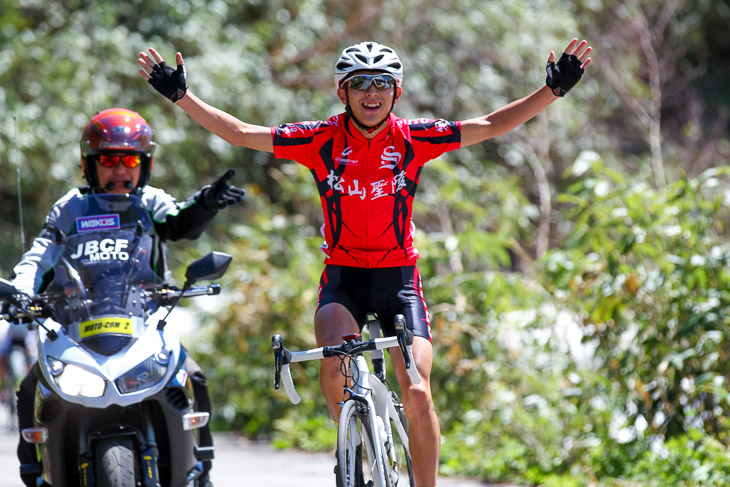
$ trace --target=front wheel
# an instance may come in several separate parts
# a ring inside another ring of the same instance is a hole
[[[371,437],[370,422],[371,418],[357,401],[351,400],[346,402],[341,412],[338,430],[337,449],[337,487],[373,487],[377,484],[375,478],[377,476],[375,446]]]
[[[129,437],[115,437],[102,439],[98,441],[96,449],[96,478],[98,487],[131,487],[137,485],[137,477],[136,458],[133,439]]]

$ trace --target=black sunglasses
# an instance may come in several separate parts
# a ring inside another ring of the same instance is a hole
[[[352,89],[360,90],[364,91],[369,89],[373,83],[378,90],[384,90],[396,86],[396,81],[394,77],[388,74],[368,75],[363,74],[359,75],[355,75],[345,81],[347,82]]]

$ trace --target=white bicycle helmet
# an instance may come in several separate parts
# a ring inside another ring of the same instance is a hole
[[[399,87],[403,79],[403,66],[398,56],[393,49],[379,43],[368,41],[353,45],[344,49],[335,66],[335,79],[336,87],[340,88],[345,80],[357,71],[370,70],[380,71],[388,73],[394,76]]]

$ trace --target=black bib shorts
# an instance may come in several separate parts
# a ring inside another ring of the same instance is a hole
[[[384,336],[391,336],[395,334],[394,321],[395,315],[400,313],[405,316],[408,328],[416,335],[432,341],[431,331],[428,311],[423,294],[421,277],[415,265],[411,266],[379,268],[364,268],[334,265],[326,265],[321,277],[317,310],[330,303],[339,303],[347,308],[362,328],[368,313],[374,313],[378,316]]]

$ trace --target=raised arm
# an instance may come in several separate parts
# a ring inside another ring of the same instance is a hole
[[[147,81],[158,91],[184,110],[187,114],[206,129],[234,145],[240,146],[262,151],[273,152],[273,142],[270,128],[244,122],[229,114],[206,103],[192,93],[188,88],[185,66],[182,55],[179,51],[176,56],[177,69],[168,66],[156,50],[149,48],[150,55],[140,52],[138,62],[141,67],[140,74]]]
[[[560,96],[564,96],[580,79],[583,73],[592,60],[589,56],[592,49],[584,39],[579,44],[578,39],[573,39],[566,48],[558,62],[555,62],[555,53],[551,50],[547,66],[547,84],[526,97],[515,101],[485,116],[462,121],[462,148],[506,133],[529,120],[545,109]]]

